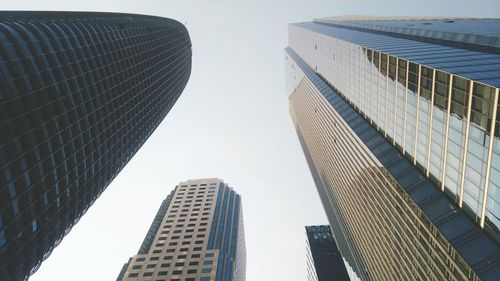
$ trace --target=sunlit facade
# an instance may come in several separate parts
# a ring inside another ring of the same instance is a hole
[[[340,250],[363,280],[495,280],[499,280],[500,174],[500,118],[497,113],[500,79],[500,20],[450,19],[320,18],[308,23],[289,24],[289,47],[285,51],[285,63],[291,114]]]
[[[220,179],[197,179],[179,183],[162,204],[137,254],[130,258],[128,262],[124,265],[118,277],[117,281],[212,281],[246,281],[246,251],[241,200],[241,196]]]
[[[189,79],[191,70],[191,41],[186,27],[175,20],[142,15],[107,13],[63,12],[0,12],[0,281],[26,280],[36,270],[123,168],[158,126],[180,96]]]

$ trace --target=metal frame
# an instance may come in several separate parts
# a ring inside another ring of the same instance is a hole
[[[467,109],[467,119],[465,137],[464,146],[464,150],[462,168],[460,187],[459,199],[458,203],[459,207],[463,207],[464,186],[465,176],[466,167],[467,161],[469,133],[470,127],[471,106],[472,104],[472,94],[474,82],[475,81],[469,80],[470,82],[469,89],[469,93]]]
[[[493,148],[494,136],[495,132],[496,118],[498,106],[499,92],[498,87],[495,92],[494,102],[493,106],[494,106],[492,119],[492,123],[490,133],[488,153],[485,178],[485,184],[483,194],[482,204],[480,218],[480,225],[483,229],[484,227],[486,212],[487,202],[489,186],[489,181],[491,169],[491,165]]]
[[[448,144],[449,131],[449,127],[451,112],[451,103],[452,91],[453,81],[454,75],[450,74],[450,77],[448,93],[447,110],[446,121],[444,141],[444,148],[442,170],[441,182],[440,186],[442,192],[445,188],[446,168],[447,164]]]
[[[429,115],[429,119],[428,140],[428,147],[425,171],[427,177],[429,177],[430,171],[430,160],[431,150],[432,138],[433,118],[434,105],[435,87],[435,81],[436,69],[432,68],[432,76],[431,97],[431,103]]]
[[[417,155],[418,141],[418,137],[419,117],[419,112],[420,98],[420,94],[421,74],[421,64],[418,64],[418,73],[417,92],[417,99],[415,123],[415,134],[414,151],[414,155],[413,164],[416,165],[417,161]]]

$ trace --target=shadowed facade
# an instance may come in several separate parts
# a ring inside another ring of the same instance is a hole
[[[26,280],[93,203],[153,132],[175,103],[188,81],[191,70],[191,42],[186,28],[174,20],[157,17],[128,14],[72,12],[0,12],[0,250],[0,280]]]

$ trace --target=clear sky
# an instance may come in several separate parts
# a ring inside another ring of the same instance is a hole
[[[392,0],[334,0],[324,1],[302,0],[207,1],[197,0],[80,0],[0,0],[0,8],[6,10],[68,10],[124,12],[157,15],[176,19],[187,24],[193,44],[193,68],[190,80],[183,94],[163,122],[129,163],[32,277],[30,281],[85,280],[115,280],[123,264],[136,253],[162,201],[178,182],[196,178],[217,177],[223,179],[242,195],[247,251],[247,281],[305,280],[305,242],[304,225],[327,223],[325,216],[288,112],[288,102],[284,87],[283,49],[287,44],[287,22],[311,21],[315,17],[351,14],[382,15],[464,16],[500,17],[500,0],[424,0],[414,1]]]

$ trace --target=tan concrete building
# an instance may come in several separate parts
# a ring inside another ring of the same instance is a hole
[[[245,247],[243,223],[241,208],[241,197],[226,184],[221,179],[206,179],[190,180],[179,183],[162,204],[137,254],[129,259],[122,269],[117,280],[124,281],[220,281],[232,280],[245,281],[246,252]]]

